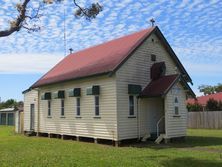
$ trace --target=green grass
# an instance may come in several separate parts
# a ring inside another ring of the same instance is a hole
[[[141,167],[145,166],[150,167],[216,167],[222,166],[222,130],[188,130],[188,136],[185,142],[179,142],[172,144],[164,145],[166,144],[158,145],[150,144],[136,145],[125,147],[120,147],[118,148],[110,146],[83,142],[79,142],[67,140],[42,138],[38,137],[26,137],[22,135],[15,134],[12,127],[6,127],[0,126],[0,167],[17,167],[22,166],[26,167],[35,166],[40,166],[44,167],[49,166],[51,167],[56,166],[60,167],[67,166],[74,167],[81,166],[85,167],[90,166],[98,167],[102,166],[107,167],[117,166],[124,167]]]

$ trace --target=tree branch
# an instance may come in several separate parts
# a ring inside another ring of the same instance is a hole
[[[19,13],[18,17],[14,20],[10,22],[10,26],[9,29],[0,31],[0,37],[3,37],[8,36],[15,32],[20,30],[22,26],[22,24],[26,18],[26,10],[27,4],[31,1],[29,0],[23,0],[25,1],[21,4],[17,4],[17,9],[19,12]]]
[[[8,29],[4,30],[0,30],[0,37],[5,37],[10,35],[13,33],[18,31],[22,28],[24,28],[28,30],[29,31],[37,31],[40,29],[35,22],[33,27],[30,27],[28,23],[28,21],[36,19],[39,19],[40,15],[39,14],[40,6],[37,10],[35,15],[33,16],[27,15],[27,7],[28,3],[32,0],[23,0],[23,3],[18,3],[16,6],[18,13],[19,13],[16,19],[11,21],[10,23],[10,27]],[[94,18],[101,12],[103,8],[101,7],[99,3],[92,3],[92,5],[88,8],[81,7],[76,1],[77,0],[73,0],[75,6],[79,8],[76,10],[75,15],[77,17],[84,17],[88,20],[90,20]],[[54,2],[60,2],[64,0],[42,0],[43,3],[47,4],[51,4]]]
[[[103,9],[103,7],[98,3],[92,3],[92,5],[88,8],[84,8],[80,6],[76,3],[76,0],[73,0],[74,5],[77,7],[78,7],[78,8],[75,13],[75,16],[78,17],[84,17],[88,20],[90,20],[96,17]]]

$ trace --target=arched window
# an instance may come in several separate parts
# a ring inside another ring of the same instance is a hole
[[[175,97],[174,103],[178,103],[178,99],[179,98]]]

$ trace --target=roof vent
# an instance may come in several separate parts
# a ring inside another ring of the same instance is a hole
[[[69,49],[70,53],[71,55],[73,51],[73,49],[72,48]]]
[[[166,71],[166,67],[165,62],[161,62],[157,63],[154,63],[151,68],[151,78],[152,80],[156,80],[160,78],[160,77],[165,75]]]

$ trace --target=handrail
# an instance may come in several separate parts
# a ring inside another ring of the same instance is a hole
[[[163,116],[158,120],[157,125],[157,137],[159,137],[159,125],[160,123],[163,119],[164,118],[166,117],[164,116]]]

